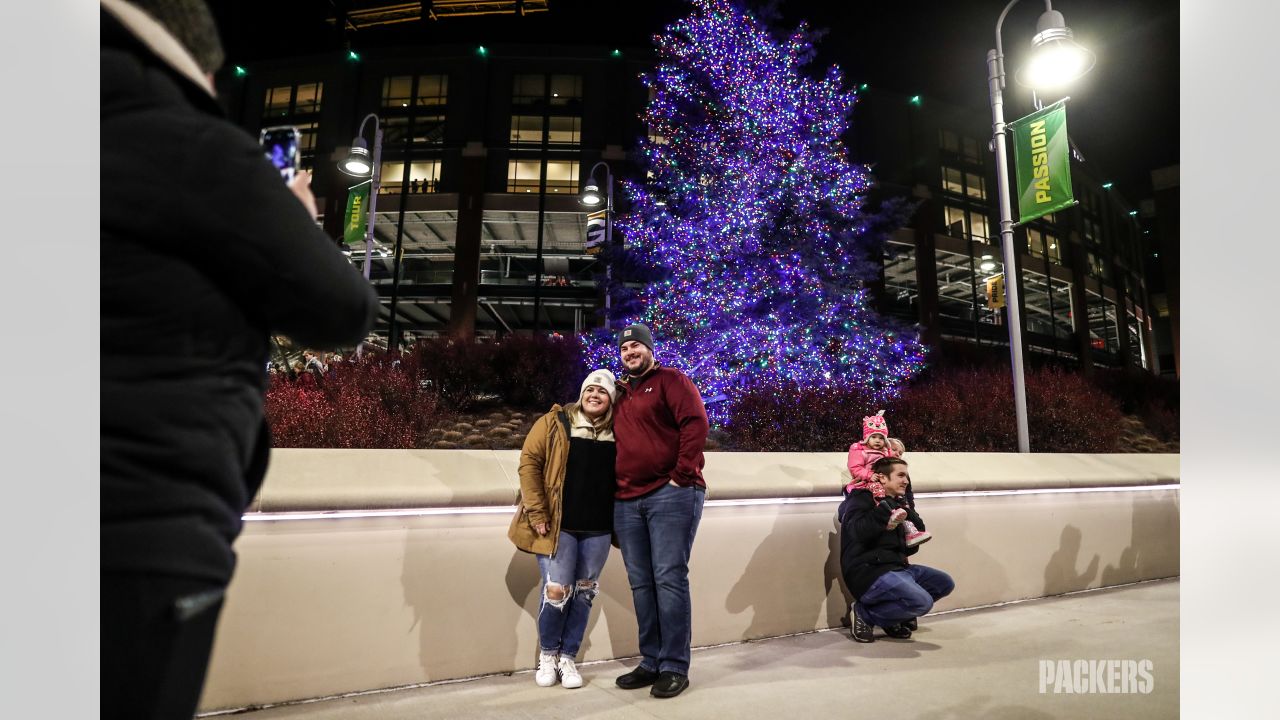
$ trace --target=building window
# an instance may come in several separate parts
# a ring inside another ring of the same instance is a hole
[[[981,149],[978,141],[969,137],[963,137],[963,155],[965,159],[971,162],[978,163],[982,162],[982,158]]]
[[[940,131],[940,139],[939,143],[942,150],[950,153],[959,154],[960,150],[960,142],[958,136],[952,131],[944,129]]]
[[[528,115],[513,115],[511,122],[511,133],[510,138],[512,145],[519,146],[541,145],[542,139],[543,117]],[[549,118],[548,143],[552,145],[576,145],[580,143],[581,118],[574,116],[553,116]]]
[[[413,99],[413,76],[396,76],[384,79],[382,93],[382,107],[408,107]]]
[[[271,88],[267,91],[266,100],[264,107],[264,116],[273,117],[279,117],[288,115],[292,99],[293,86],[284,86],[280,87]]]
[[[536,159],[509,160],[507,192],[523,192],[530,193],[539,191],[540,171],[540,161]],[[557,160],[548,160],[547,165],[547,176],[546,187],[548,192],[559,193],[577,193],[579,169],[577,161]]]
[[[947,191],[959,194],[964,192],[964,175],[960,170],[944,166],[942,169],[943,173],[943,188]]]
[[[303,84],[296,87],[294,110],[295,114],[309,114],[319,112],[321,107],[323,88],[323,83],[318,83]]]
[[[530,104],[539,102],[544,98],[545,88],[545,76],[540,74],[530,75],[514,75],[513,82],[513,104]]]
[[[433,75],[419,75],[416,96],[416,104],[420,106],[437,106],[447,104],[448,84],[448,75],[442,74]]]
[[[965,173],[965,194],[972,198],[979,200],[986,200],[985,183],[985,178],[981,175],[973,173]]]
[[[1061,264],[1061,251],[1059,239],[1053,234],[1037,228],[1027,228],[1027,236],[1029,253],[1035,257],[1050,259],[1054,263]]]
[[[440,167],[440,160],[423,160],[410,162],[410,184],[408,190],[409,194],[420,193],[437,192]],[[403,180],[404,162],[384,162],[381,166],[381,181],[380,192],[390,194],[399,194]]]
[[[942,166],[943,187],[946,191],[967,196],[976,200],[986,200],[985,179],[982,174],[971,172],[965,172],[952,167]]]
[[[948,234],[954,237],[973,240],[979,242],[988,243],[990,237],[987,217],[982,212],[944,205],[944,222]]]
[[[918,318],[918,301],[919,291],[916,272],[916,250],[913,244],[888,241],[885,245],[884,267],[886,308],[889,314],[912,321]]]
[[[277,118],[286,117],[291,115],[314,114],[321,110],[323,91],[323,82],[285,86],[281,86],[268,89],[263,112],[264,117]]]
[[[551,106],[567,106],[580,102],[582,97],[582,77],[578,75],[550,75],[550,86],[548,98],[547,76],[542,74],[520,74],[513,77],[513,104],[526,105],[548,101]]]
[[[582,77],[578,75],[552,75],[550,83],[551,87],[551,105],[556,106],[565,106],[582,100]]]

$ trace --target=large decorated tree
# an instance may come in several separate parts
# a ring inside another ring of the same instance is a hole
[[[642,78],[652,92],[644,117],[651,134],[639,146],[639,161],[647,176],[643,182],[623,182],[632,208],[615,223],[627,243],[626,260],[614,267],[639,266],[649,277],[638,290],[615,287],[614,329],[636,321],[652,327],[660,361],[688,372],[707,400],[713,419],[723,421],[725,405],[717,402],[743,388],[788,384],[862,390],[879,399],[893,397],[901,383],[923,367],[924,349],[913,331],[897,327],[874,313],[866,283],[877,276],[885,236],[904,218],[904,208],[890,201],[871,213],[863,203],[872,182],[868,167],[850,163],[842,139],[858,96],[845,88],[837,66],[817,80],[801,72],[813,55],[813,36],[804,25],[784,39],[775,39],[767,26],[732,0],[691,0],[692,12],[656,37],[657,67]],[[601,332],[586,338],[588,362],[608,368],[618,364],[613,337]]]

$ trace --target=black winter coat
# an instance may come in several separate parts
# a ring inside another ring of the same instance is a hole
[[[263,480],[270,446],[263,408],[269,333],[280,333],[314,349],[353,344],[364,339],[376,315],[377,299],[367,282],[355,271],[280,178],[252,136],[225,120],[213,96],[150,51],[110,13],[103,11],[101,25],[101,569],[157,573],[228,582],[235,562],[231,545],[241,529],[241,516]]]
[[[907,510],[909,519],[920,531],[926,529],[923,521],[915,510],[914,505],[903,498],[887,498],[877,503],[869,490],[854,490],[842,503],[839,511],[841,519],[840,534],[842,574],[849,591],[858,598],[882,575],[888,572],[906,568],[908,564],[907,557],[918,552],[919,547],[906,548],[906,528],[901,524],[893,530],[884,529],[894,508],[899,507]]]

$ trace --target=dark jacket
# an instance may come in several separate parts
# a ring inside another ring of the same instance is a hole
[[[704,404],[696,387],[685,374],[673,368],[657,366],[639,379],[618,384],[619,395],[614,413],[614,429],[617,439],[617,499],[629,499],[642,496],[671,481],[683,486],[706,486],[701,472],[705,463],[704,452],[709,426]]]
[[[285,334],[305,346],[323,348],[357,343],[369,332],[377,307],[377,297],[290,191],[249,134],[226,121],[212,95],[153,52],[108,11],[101,14],[101,564],[103,571],[135,571],[228,581],[235,561],[230,545],[241,529],[241,515],[262,483],[270,446],[263,408],[269,333]]]
[[[842,503],[838,512],[841,519],[840,533],[842,574],[849,591],[856,597],[860,596],[882,575],[888,572],[906,568],[908,564],[907,557],[917,552],[919,547],[906,548],[905,527],[900,524],[893,531],[885,529],[894,508],[901,507],[908,511],[908,519],[920,530],[925,530],[925,525],[912,504],[901,498],[887,498],[877,503],[869,490],[853,490]]]

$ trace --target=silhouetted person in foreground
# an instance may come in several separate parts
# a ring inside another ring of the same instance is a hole
[[[101,0],[101,655],[101,718],[192,718],[203,684],[217,620],[236,560],[231,545],[241,530],[241,516],[257,491],[266,470],[270,443],[263,407],[270,334],[288,335],[301,345],[320,348],[354,344],[366,335],[375,317],[376,295],[315,223],[316,207],[305,170],[287,186],[253,137],[224,119],[211,80],[223,57],[214,22],[202,0]]]

